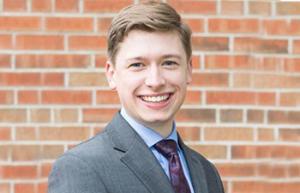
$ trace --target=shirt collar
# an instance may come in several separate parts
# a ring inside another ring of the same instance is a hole
[[[125,109],[123,108],[121,108],[121,112],[120,112],[123,117],[130,125],[140,136],[145,142],[149,148],[150,148],[158,142],[164,139],[171,139],[175,141],[178,147],[178,138],[176,130],[176,125],[174,121],[173,123],[172,130],[169,136],[165,138],[164,138],[158,133],[152,129],[145,126],[139,123],[135,120],[129,115],[127,113]]]

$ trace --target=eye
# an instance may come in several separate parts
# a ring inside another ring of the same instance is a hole
[[[142,63],[133,63],[129,65],[129,68],[140,68],[144,66],[144,64]]]
[[[167,67],[170,68],[174,68],[179,65],[178,64],[176,61],[166,60],[168,61],[164,61],[162,65]]]

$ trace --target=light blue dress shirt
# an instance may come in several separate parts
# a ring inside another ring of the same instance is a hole
[[[127,114],[124,108],[122,108],[120,113],[124,118],[130,125],[140,136],[145,142],[154,155],[157,159],[161,165],[167,176],[170,178],[169,171],[168,160],[154,148],[154,145],[158,142],[164,139],[162,136],[161,135],[150,128],[148,128],[134,120],[134,119]],[[170,139],[175,140],[178,148],[178,153],[180,158],[181,164],[183,168],[184,174],[188,182],[191,192],[192,193],[194,193],[193,186],[192,188],[191,180],[187,164],[185,158],[181,149],[179,145],[178,144],[178,137],[177,135],[175,122],[174,121],[172,131],[169,136],[165,138],[166,139]]]

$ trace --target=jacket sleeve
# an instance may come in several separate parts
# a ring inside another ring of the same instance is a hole
[[[95,170],[86,162],[75,156],[70,154],[66,154],[59,158],[54,164],[48,180],[48,193],[107,193],[105,186],[101,179]]]

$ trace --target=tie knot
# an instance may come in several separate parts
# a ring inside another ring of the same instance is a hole
[[[177,146],[175,141],[173,140],[169,140],[169,139],[167,140],[162,140],[155,144],[154,146],[158,152],[160,152],[164,157],[169,158],[172,154],[176,154],[177,152]]]

